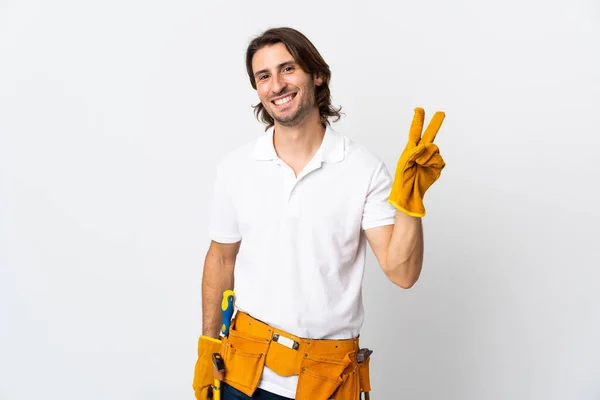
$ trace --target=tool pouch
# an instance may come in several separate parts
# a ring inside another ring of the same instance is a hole
[[[212,398],[212,385],[214,381],[214,367],[212,361],[212,353],[221,353],[222,345],[220,340],[215,339],[204,336],[200,336],[198,343],[198,357],[195,365],[193,385],[195,396],[197,400],[204,400]]]
[[[223,346],[222,355],[226,369],[224,381],[228,384],[242,392],[248,396],[252,396],[259,383],[265,363],[266,354],[270,343],[267,339],[254,336],[248,333],[236,331],[232,328],[229,333],[229,337],[223,339]]]
[[[296,394],[296,400],[328,400],[344,381],[343,374],[351,363],[350,354],[348,354],[343,359],[320,356],[306,356],[301,363],[301,370],[299,374],[298,384]]]
[[[351,360],[342,374],[341,377],[342,382],[330,398],[337,400],[360,400],[361,393],[371,391],[369,373],[369,364],[370,358],[368,358],[362,363],[356,362],[356,353],[351,353],[347,355]]]

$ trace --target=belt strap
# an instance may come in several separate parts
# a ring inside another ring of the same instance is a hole
[[[359,351],[358,338],[346,339],[318,339],[302,338],[285,331],[269,325],[243,312],[238,311],[232,324],[233,336],[237,333],[250,335],[271,343],[266,356],[266,365],[275,372],[283,376],[289,376],[300,373],[303,359],[324,356],[342,361],[347,354]]]

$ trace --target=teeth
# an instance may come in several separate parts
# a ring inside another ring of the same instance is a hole
[[[284,98],[276,100],[273,102],[277,105],[281,105],[284,104],[288,102],[292,99],[292,95],[291,95]]]

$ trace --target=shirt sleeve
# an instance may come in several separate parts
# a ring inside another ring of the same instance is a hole
[[[392,184],[392,179],[383,161],[381,161],[375,171],[371,180],[363,211],[362,222],[362,228],[365,230],[386,225],[393,225],[395,221],[396,209],[388,200]]]
[[[211,240],[221,243],[235,243],[241,241],[241,236],[238,226],[237,215],[231,194],[231,184],[232,180],[227,171],[226,165],[222,162],[217,168],[217,173],[214,185],[213,197],[209,217],[209,236]]]

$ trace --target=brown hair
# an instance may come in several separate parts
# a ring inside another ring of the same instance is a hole
[[[321,77],[323,81],[322,85],[315,87],[315,101],[320,113],[320,121],[323,126],[329,124],[329,118],[334,118],[334,122],[339,120],[341,116],[341,107],[336,109],[331,104],[331,97],[329,85],[331,77],[331,72],[329,67],[310,40],[300,32],[294,29],[286,27],[269,29],[253,39],[248,45],[246,53],[246,67],[250,82],[253,88],[257,88],[252,68],[252,60],[255,53],[261,48],[278,43],[283,43],[295,60],[295,61],[304,71],[312,76],[316,75]],[[268,113],[260,101],[257,105],[253,106],[256,117],[267,125],[266,130],[274,125],[274,120]]]

